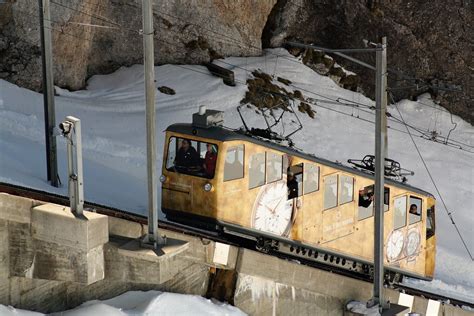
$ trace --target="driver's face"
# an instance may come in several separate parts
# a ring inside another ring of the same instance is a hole
[[[189,148],[189,143],[188,141],[184,141],[183,139],[182,146],[185,151],[187,151]]]

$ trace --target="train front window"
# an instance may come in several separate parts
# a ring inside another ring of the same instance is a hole
[[[409,224],[412,224],[420,221],[421,220],[422,210],[422,201],[421,199],[416,197],[410,196],[410,200],[409,215]]]
[[[394,199],[394,229],[398,229],[403,227],[406,226],[406,217],[407,197],[405,196],[401,196]]]
[[[206,178],[213,178],[214,176],[217,159],[217,145],[214,144],[181,138],[171,137],[169,143],[166,164],[166,170]]]
[[[249,189],[264,185],[265,183],[265,153],[257,153],[251,156],[250,155],[249,168]]]
[[[228,181],[243,178],[244,176],[244,145],[239,145],[228,148],[226,155],[225,163],[224,168],[224,181]]]

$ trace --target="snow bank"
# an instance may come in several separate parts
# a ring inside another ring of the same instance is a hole
[[[74,309],[62,312],[51,314],[59,316],[88,316],[93,315],[114,316],[167,315],[172,316],[176,315],[217,316],[240,316],[247,315],[237,308],[227,304],[209,300],[199,296],[170,293],[155,291],[142,292],[138,291],[130,291],[111,299],[102,301],[90,301],[85,303]],[[39,316],[44,314],[17,309],[0,305],[0,315],[5,316]]]
[[[297,147],[321,157],[344,162],[350,158],[359,158],[374,152],[374,123],[374,112],[326,103],[320,100],[341,98],[362,104],[373,106],[373,101],[358,93],[342,89],[330,79],[316,73],[282,49],[273,49],[264,57],[227,57],[221,65],[233,69],[237,84],[234,88],[223,84],[222,79],[212,76],[204,66],[166,65],[156,67],[156,87],[165,85],[177,91],[175,95],[168,95],[157,92],[156,100],[157,116],[157,167],[161,166],[164,141],[163,132],[168,125],[178,122],[190,122],[192,113],[202,104],[225,112],[225,124],[230,127],[240,127],[241,123],[236,108],[248,88],[245,83],[254,69],[291,80],[294,85],[286,90],[301,90],[305,96],[316,99],[319,106],[311,105],[317,112],[314,120],[298,112],[305,128],[294,137]],[[87,90],[74,92],[58,89],[60,96],[56,97],[56,115],[58,123],[68,114],[81,118],[83,130],[84,184],[86,200],[146,215],[147,209],[145,126],[145,107],[142,65],[136,65],[105,76],[94,76],[89,81]],[[46,169],[44,145],[43,100],[41,95],[0,80],[0,181],[21,185],[60,194],[67,195],[66,176],[67,172],[66,147],[63,138],[58,138],[58,152],[59,172],[64,187],[54,189],[46,181]],[[467,255],[419,157],[403,125],[389,118],[389,157],[400,162],[402,167],[415,171],[415,175],[408,182],[436,195],[437,201],[437,235],[438,247],[435,277],[440,283],[415,281],[416,286],[442,291],[451,286],[454,292],[465,292],[470,301],[474,302],[474,265]],[[474,220],[472,213],[474,206],[474,154],[416,137],[415,140],[445,200],[470,248],[474,252]],[[424,95],[416,102],[404,100],[398,106],[406,122],[426,130],[436,130],[444,136],[456,125],[449,138],[461,142],[464,148],[474,151],[474,127],[457,116],[451,116],[432,101],[428,95]],[[248,123],[256,126],[260,121],[254,114]],[[388,109],[395,119],[400,116],[394,107]]]

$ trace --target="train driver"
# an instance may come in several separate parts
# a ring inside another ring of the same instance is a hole
[[[415,204],[411,204],[409,211],[410,214],[417,215],[419,216],[420,214],[418,212],[417,205]]]
[[[186,139],[182,139],[181,144],[176,156],[175,162],[175,166],[188,168],[191,167],[198,167],[200,163],[199,162],[199,156],[197,153],[196,149],[192,146],[191,147],[190,141]]]
[[[366,194],[364,190],[360,190],[359,193],[359,206],[361,206],[365,208],[367,208],[373,203],[374,199],[374,193],[369,191]]]
[[[287,174],[288,176],[287,180],[288,192],[288,199],[298,198],[298,183],[293,172],[289,171]]]

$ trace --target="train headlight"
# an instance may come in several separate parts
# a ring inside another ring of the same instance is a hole
[[[207,192],[210,192],[212,189],[212,185],[210,183],[206,183],[204,186],[204,190]]]
[[[164,183],[166,181],[167,177],[165,175],[161,175],[159,179],[161,183]]]

